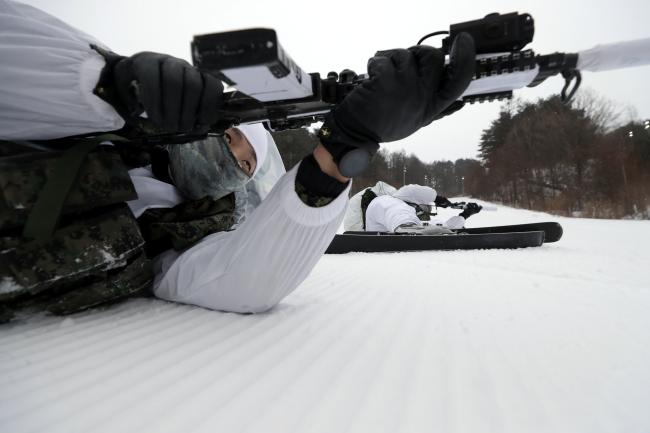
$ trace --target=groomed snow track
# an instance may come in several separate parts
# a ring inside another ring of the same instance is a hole
[[[325,256],[302,286],[272,311],[254,316],[222,313],[150,299],[140,299],[67,318],[35,317],[0,326],[0,432],[230,432],[418,432],[616,432],[650,432],[650,273],[650,222],[556,219],[565,227],[561,242],[524,250],[452,251]],[[548,215],[504,209],[497,214],[478,214],[473,222],[475,226],[550,220]]]

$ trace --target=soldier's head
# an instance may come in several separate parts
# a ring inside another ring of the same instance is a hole
[[[230,128],[222,135],[210,135],[206,139],[180,145],[168,145],[170,175],[175,185],[187,199],[197,200],[207,196],[217,199],[236,191],[240,190],[258,173],[266,158],[269,142],[272,138],[261,125],[244,125],[234,128]]]
[[[436,191],[432,188],[424,185],[411,184],[403,186],[391,195],[396,198],[402,200],[409,205],[414,208],[419,219],[423,221],[429,221],[432,214],[433,204],[437,195]]]
[[[224,134],[229,145],[231,151],[237,160],[239,167],[247,176],[252,178],[258,172],[266,157],[268,145],[267,140],[267,134],[264,128],[260,124],[254,125],[241,125],[237,127],[232,127],[227,129]]]

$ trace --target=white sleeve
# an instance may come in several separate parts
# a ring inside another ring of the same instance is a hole
[[[464,228],[466,220],[465,218],[459,215],[458,215],[450,217],[443,225],[447,228],[452,229],[459,229]]]
[[[387,195],[377,197],[371,201],[366,211],[366,231],[389,231],[393,232],[399,226],[403,224],[410,223],[420,225],[422,224],[417,216],[414,208],[408,205],[404,201]]]
[[[217,310],[246,313],[265,311],[274,306],[295,289],[308,275],[328,247],[341,223],[346,209],[350,186],[327,206],[317,208],[308,206],[301,201],[295,191],[296,166],[282,177],[259,207],[234,231],[219,233],[209,236],[178,256],[173,252],[169,252],[161,257],[157,264],[160,268],[154,286],[155,295],[166,300],[196,305]]]
[[[33,7],[6,0],[0,0],[0,93],[0,139],[12,140],[51,139],[86,133],[119,129],[124,125],[124,121],[111,106],[92,93],[105,63],[103,57],[89,47],[91,43],[102,45],[90,37],[59,20]]]

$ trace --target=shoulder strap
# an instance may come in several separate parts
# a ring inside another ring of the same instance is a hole
[[[366,211],[371,201],[375,199],[377,196],[371,188],[367,188],[364,192],[361,199],[362,220],[363,226],[364,231],[366,227]]]
[[[22,233],[24,237],[44,242],[50,239],[57,225],[65,201],[78,176],[81,167],[88,153],[100,143],[109,140],[125,140],[121,137],[113,134],[105,134],[84,140],[68,149],[57,159],[53,166],[52,172],[47,181],[28,217]]]

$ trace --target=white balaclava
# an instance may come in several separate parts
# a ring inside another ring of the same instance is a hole
[[[251,177],[255,177],[266,158],[268,151],[268,138],[266,129],[260,124],[252,124],[248,125],[242,125],[235,127],[242,132],[255,151],[256,159],[256,167]]]
[[[426,186],[414,184],[409,184],[398,189],[392,196],[409,203],[418,204],[430,204],[435,201],[437,194],[433,188]]]
[[[175,185],[186,199],[198,200],[208,196],[215,200],[242,189],[246,184],[250,182],[264,164],[268,150],[268,140],[272,139],[261,124],[254,125],[243,125],[238,127],[255,151],[257,163],[251,178],[240,169],[237,160],[224,137],[220,135],[210,135],[204,139],[178,145],[168,145],[170,175]]]

